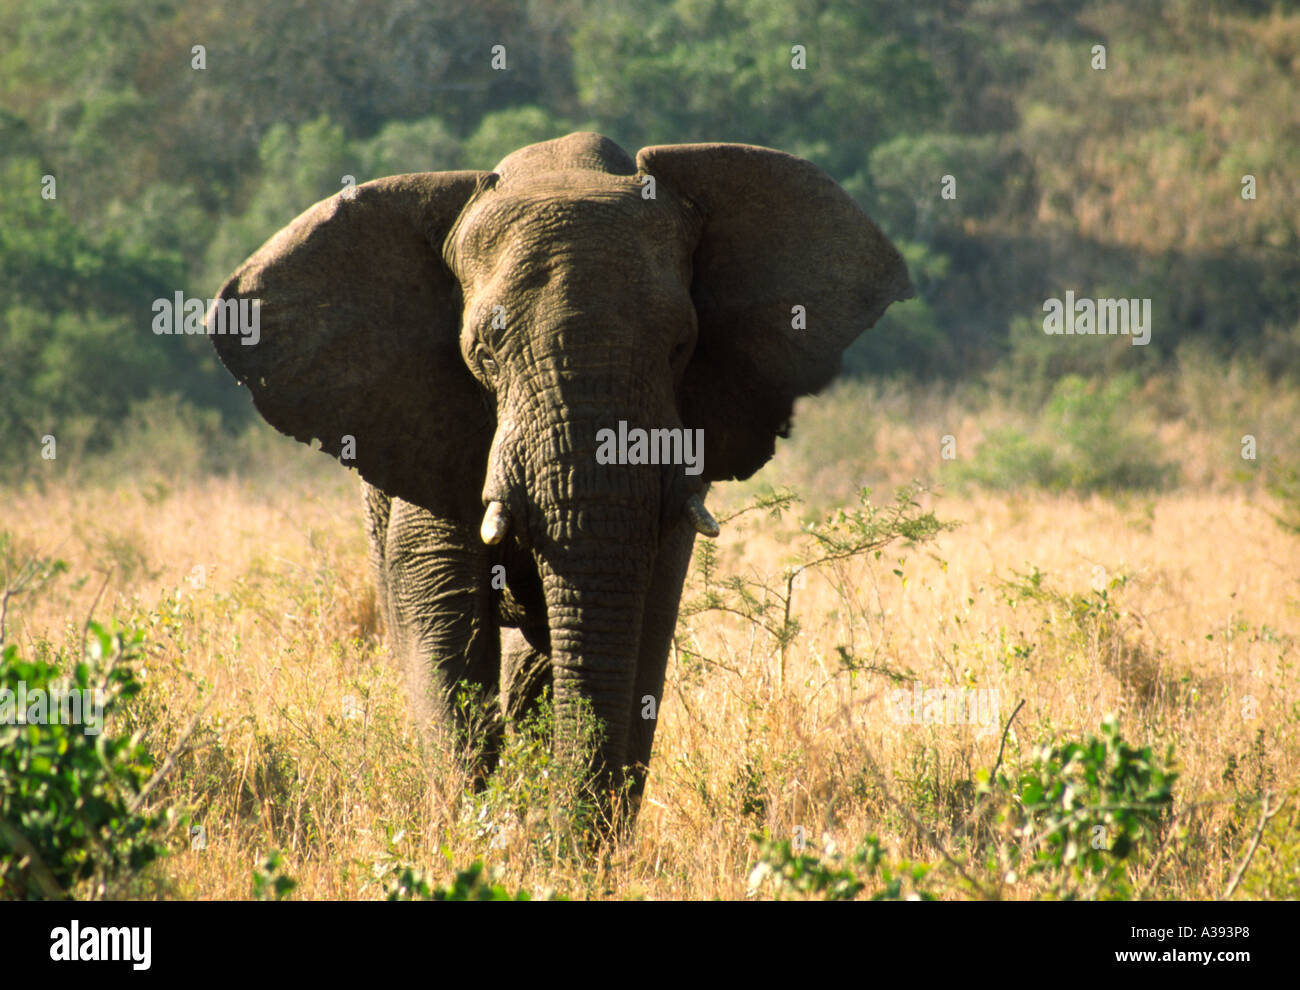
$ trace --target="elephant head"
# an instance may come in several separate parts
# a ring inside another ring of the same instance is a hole
[[[732,143],[645,147],[635,159],[599,134],[579,133],[517,150],[490,172],[419,173],[380,179],[321,201],[292,222],[240,267],[221,290],[221,301],[260,299],[260,338],[213,335],[222,362],[249,388],[258,411],[279,430],[342,459],[380,490],[468,527],[487,544],[512,543],[533,559],[543,595],[554,686],[558,746],[583,698],[606,726],[599,762],[613,772],[626,760],[641,630],[656,560],[670,531],[717,533],[701,499],[710,482],[749,477],[772,456],[776,437],[787,435],[794,399],[823,388],[838,370],[843,350],[891,304],[912,294],[899,252],[835,182],[810,162],[772,150]],[[602,442],[637,428],[683,430],[685,440],[702,436],[702,459],[668,465],[600,455]]]

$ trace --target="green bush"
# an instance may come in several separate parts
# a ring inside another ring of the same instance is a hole
[[[1268,486],[1269,493],[1276,499],[1281,513],[1270,513],[1283,529],[1293,533],[1300,533],[1300,471],[1293,467],[1286,467],[1276,471]]]
[[[457,873],[451,885],[433,886],[422,872],[409,867],[397,867],[393,869],[386,888],[386,899],[390,901],[414,900],[461,901],[528,901],[532,899],[527,891],[519,890],[512,896],[499,881],[498,871],[487,871],[482,862],[476,860],[470,867]]]
[[[779,575],[723,574],[714,543],[702,540],[695,549],[696,576],[680,607],[676,649],[687,665],[700,658],[688,634],[690,620],[702,614],[716,612],[741,617],[765,635],[778,661],[778,682],[783,681],[787,652],[802,630],[792,607],[802,574],[859,558],[881,559],[886,548],[910,548],[924,544],[958,524],[940,519],[921,503],[927,489],[917,483],[896,489],[892,506],[873,504],[869,487],[857,491],[857,506],[841,507],[820,518],[809,519],[801,527],[801,544],[790,565]],[[756,493],[746,505],[721,520],[723,526],[749,512],[765,512],[775,520],[801,500],[793,490],[781,489]],[[849,608],[854,593],[838,576],[833,580],[842,603]],[[893,574],[905,581],[900,562]]]
[[[776,842],[763,832],[751,836],[759,845],[759,861],[751,872],[748,887],[752,897],[768,885],[777,899],[792,894],[805,899],[851,900],[866,889],[869,881],[876,880],[876,888],[870,896],[870,900],[936,900],[935,894],[925,889],[925,882],[932,866],[905,861],[889,864],[878,838],[870,836],[848,857],[831,848],[820,855],[795,849],[790,840]]]
[[[1286,813],[1272,817],[1266,822],[1262,835],[1262,842],[1246,874],[1242,889],[1248,899],[1293,900],[1300,899],[1300,791],[1293,791],[1282,798],[1282,808]]]
[[[131,664],[141,649],[141,634],[88,623],[89,646],[67,676],[62,654],[53,662],[22,660],[16,645],[7,643],[0,652],[0,900],[73,898],[77,884],[90,881],[90,897],[110,893],[110,885],[134,876],[163,851],[157,836],[166,816],[139,814],[138,806],[153,769],[152,759],[136,738],[111,735],[102,721],[82,715],[82,724],[36,724],[25,720],[35,704],[34,691],[69,690],[99,692],[104,719],[142,688]],[[20,681],[30,705],[20,721],[16,708]]]
[[[576,717],[577,738],[572,753],[556,754],[554,746],[554,703],[548,690],[533,710],[510,722],[495,768],[480,789],[466,793],[465,816],[460,826],[488,850],[496,850],[517,836],[539,862],[554,864],[562,860],[583,860],[593,853],[593,836],[620,824],[608,821],[586,771],[599,745],[604,729],[587,700],[580,701]]]
[[[282,900],[297,886],[297,882],[286,873],[284,858],[280,850],[273,850],[268,856],[262,868],[254,870],[252,881],[253,898],[262,901]]]
[[[1099,736],[1055,746],[1044,746],[1026,769],[1013,779],[1000,774],[991,787],[1010,797],[1003,816],[1013,822],[1017,844],[1010,847],[1013,871],[1019,866],[1026,875],[1043,875],[1054,881],[1057,894],[1065,899],[1124,899],[1132,894],[1126,871],[1139,852],[1150,854],[1168,824],[1178,774],[1172,768],[1172,746],[1161,761],[1149,747],[1135,748],[1123,740],[1114,718],[1102,723]],[[987,773],[981,783],[988,792]]]
[[[1011,489],[1031,485],[1055,491],[1073,491],[1081,494],[1130,490],[1159,490],[1174,481],[1175,466],[1161,459],[1159,442],[1153,433],[1133,423],[1145,409],[1137,395],[1136,376],[1125,374],[1106,382],[1090,381],[1071,374],[1058,381],[1040,416],[1038,424],[1031,432],[1012,428],[991,431],[970,462],[953,466],[956,480],[996,489]]]

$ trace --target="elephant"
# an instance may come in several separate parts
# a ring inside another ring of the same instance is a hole
[[[606,136],[584,131],[521,148],[488,171],[413,173],[369,181],[318,202],[272,237],[227,279],[206,319],[218,356],[273,427],[354,467],[362,478],[372,566],[392,647],[402,662],[418,721],[484,737],[481,773],[491,770],[503,718],[471,725],[458,698],[473,697],[506,716],[527,712],[549,690],[553,708],[552,748],[557,757],[580,752],[581,710],[592,711],[602,730],[577,770],[609,807],[623,795],[622,814],[633,819],[647,776],[663,689],[681,594],[696,535],[719,534],[703,499],[713,482],[748,478],[773,456],[776,438],[789,436],[794,399],[821,391],[839,371],[844,348],[914,290],[900,252],[833,179],[806,159],[748,144],[712,143],[646,146],[633,158]],[[214,327],[214,313],[240,301],[252,302],[259,324],[256,339]]]

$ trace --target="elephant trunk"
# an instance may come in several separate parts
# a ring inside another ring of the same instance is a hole
[[[547,606],[553,676],[557,752],[574,755],[590,741],[583,738],[584,708],[600,723],[599,740],[589,758],[594,782],[603,790],[618,784],[624,763],[640,644],[643,611],[657,546],[658,498],[662,485],[653,467],[597,465],[592,457],[556,463],[552,487],[539,506],[544,528],[534,545]]]
[[[650,414],[629,408],[627,396],[634,393],[629,384],[615,386],[592,375],[569,379],[561,407],[567,413],[561,422],[537,409],[524,422],[546,423],[531,439],[525,458],[527,504],[525,526],[539,568],[547,609],[553,677],[556,751],[563,758],[575,757],[592,742],[582,734],[592,715],[599,724],[598,742],[587,753],[592,782],[604,793],[622,782],[641,639],[642,618],[658,545],[661,506],[665,488],[665,467],[649,464],[601,463],[597,456],[600,431],[617,428],[619,420],[647,424]]]
[[[563,758],[585,757],[592,781],[602,793],[619,785],[627,758],[626,747],[635,701],[633,696],[640,645],[643,613],[652,552],[619,538],[607,538],[594,544],[581,540],[570,553],[539,555],[548,612],[553,676],[556,751]],[[595,729],[595,738],[586,734]]]

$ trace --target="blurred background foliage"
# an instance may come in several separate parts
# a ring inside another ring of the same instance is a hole
[[[957,380],[977,377],[1045,404],[1065,376],[1129,375],[1146,382],[1190,343],[1200,355],[1253,355],[1269,377],[1294,376],[1300,365],[1300,3],[1271,0],[854,0],[323,0],[228,0],[200,5],[173,0],[0,0],[0,463],[28,460],[45,432],[93,450],[138,403],[169,394],[231,430],[247,425],[252,408],[200,337],[155,337],[151,301],[181,291],[208,299],[236,264],[296,214],[344,185],[399,172],[489,167],[514,148],[581,128],[600,130],[631,151],[655,143],[738,140],[808,156],[837,178],[905,251],[921,298],[893,309],[845,358],[850,375]],[[1041,301],[1069,289],[1086,296],[1152,297],[1155,331],[1149,348],[1100,346],[1041,334]],[[791,46],[805,46],[807,69],[791,69]],[[492,70],[492,46],[505,45],[507,70]],[[1106,45],[1106,70],[1091,69],[1094,44]],[[1258,199],[1241,199],[1244,174],[1255,176]],[[956,199],[940,197],[943,175],[956,178]],[[57,198],[42,198],[44,175],[55,176]],[[204,45],[205,68],[193,68],[193,45]]]

